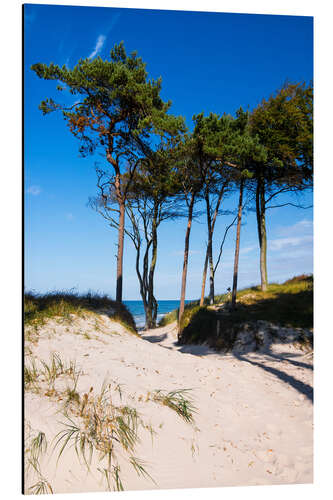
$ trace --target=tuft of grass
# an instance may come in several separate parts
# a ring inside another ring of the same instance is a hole
[[[98,470],[106,481],[106,485],[109,491],[112,485],[119,491],[124,489],[120,474],[121,470],[117,458],[120,449],[126,454],[129,462],[139,475],[150,477],[142,462],[132,456],[139,441],[138,431],[140,427],[145,428],[145,425],[135,408],[125,405],[118,406],[113,403],[111,385],[104,382],[99,394],[94,395],[93,388],[80,399],[75,400],[76,405],[71,408],[70,413],[65,413],[66,420],[63,424],[64,428],[57,434],[55,448],[60,447],[58,455],[58,461],[67,446],[73,445],[79,461],[81,457],[89,472],[93,455],[97,453],[101,466]]]
[[[47,451],[47,443],[46,436],[44,432],[39,431],[36,436],[32,439],[31,444],[31,453],[34,458],[39,459],[39,457]]]
[[[138,475],[138,476],[142,476],[147,478],[151,480],[156,486],[157,484],[147,471],[146,469],[147,463],[142,460],[133,456],[129,457],[129,461],[132,466]]]
[[[37,368],[35,359],[31,356],[29,356],[29,362],[26,362],[24,366],[24,386],[25,390],[31,390],[35,392],[37,391],[38,393],[38,381],[39,373]]]
[[[132,333],[137,334],[137,330],[133,316],[124,304],[114,301],[108,296],[90,292],[86,294],[81,294],[71,291],[56,291],[45,294],[39,294],[31,292],[24,293],[24,325],[31,326],[37,329],[44,324],[48,319],[55,318],[59,318],[66,321],[71,321],[73,315],[83,315],[90,312],[105,314],[116,321],[120,323]]]
[[[183,419],[188,423],[194,423],[194,419],[193,415],[196,411],[196,407],[193,405],[193,401],[189,393],[190,389],[181,389],[168,392],[160,390],[155,390],[152,396],[152,401],[156,402],[168,407],[174,411]]]
[[[24,441],[25,443],[24,466],[25,484],[28,484],[31,478],[35,483],[25,489],[32,494],[45,494],[49,493],[53,494],[53,490],[51,484],[43,474],[41,469],[40,460],[47,450],[47,442],[45,433],[40,431],[33,431],[29,423],[26,422],[25,427],[25,437]]]
[[[72,388],[68,387],[66,389],[66,396],[65,407],[72,403],[77,404],[81,403],[80,402],[80,395],[77,390],[77,385],[79,376],[78,372],[73,378],[73,386]]]
[[[48,480],[44,478],[40,478],[38,482],[28,488],[28,491],[32,494],[38,495],[39,494],[49,494],[49,493],[53,494],[53,490]]]
[[[52,352],[49,363],[44,360],[39,360],[39,366],[37,366],[36,360],[31,356],[27,357],[24,368],[24,386],[25,390],[40,393],[41,389],[44,388],[44,394],[48,396],[54,396],[58,394],[55,388],[55,380],[62,375],[70,377],[73,381],[74,385],[74,389],[67,388],[65,394],[69,402],[78,397],[75,395],[78,378],[82,371],[76,366],[76,362],[71,360],[67,363],[63,362],[58,353],[53,353]]]

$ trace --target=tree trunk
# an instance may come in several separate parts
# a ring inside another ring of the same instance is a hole
[[[207,222],[208,237],[207,252],[210,272],[209,281],[210,285],[209,290],[209,300],[211,306],[214,302],[214,270],[213,266],[212,245],[212,237],[213,239],[212,230],[212,224],[211,219],[210,206],[209,193],[206,193],[205,199],[206,199]]]
[[[240,189],[238,209],[237,231],[236,234],[236,242],[234,262],[233,286],[232,290],[232,294],[231,309],[235,309],[236,301],[237,288],[238,272],[239,259],[240,239],[241,222],[242,214],[242,203],[243,195],[244,179],[241,179],[240,184]]]
[[[142,298],[145,314],[146,322],[145,327],[147,330],[147,326],[148,306],[147,302],[146,293],[144,287],[143,279],[140,270],[140,258],[141,244],[139,241],[136,246],[135,244],[137,254],[136,255],[136,270],[139,282],[140,288],[140,294]]]
[[[200,302],[200,306],[201,308],[204,304],[205,287],[206,283],[207,276],[208,260],[208,247],[206,250],[205,262],[204,265],[202,281],[201,295]]]
[[[260,250],[260,265],[261,287],[262,292],[267,290],[267,236],[266,232],[265,209],[265,188],[264,181],[259,178],[256,191],[256,211],[257,219],[258,235]]]
[[[116,302],[122,302],[122,296],[123,274],[123,260],[124,240],[125,218],[125,204],[122,199],[119,203],[119,219],[118,240],[117,263],[117,273],[116,296]]]
[[[141,275],[140,268],[140,250],[141,246],[137,246],[136,249],[137,253],[136,260],[136,270],[139,281],[140,287],[140,294],[142,298],[145,314],[145,328],[146,330],[151,328],[153,315],[152,309],[149,305],[149,300],[147,284],[147,274],[148,268],[143,263],[143,270]],[[145,258],[149,252],[150,244],[148,244],[145,253]]]
[[[268,286],[267,277],[267,237],[266,228],[265,211],[266,213],[265,206],[265,193],[264,188],[261,193],[261,246],[260,259],[261,281],[261,287],[262,291],[266,291]]]
[[[180,336],[181,320],[184,312],[185,304],[186,281],[187,277],[188,258],[189,250],[189,244],[191,228],[192,223],[194,200],[195,202],[195,193],[192,193],[190,203],[188,209],[188,220],[186,233],[185,238],[184,258],[182,275],[181,294],[179,312],[179,322],[178,341]]]
[[[216,205],[211,225],[211,240],[213,240],[213,236],[215,224],[217,216],[222,199],[225,190],[229,182],[224,182],[220,191],[218,199]],[[209,254],[208,245],[207,246],[205,260],[203,272],[202,285],[200,303],[201,308],[204,303],[205,288],[207,275],[207,271],[209,258]],[[211,252],[211,262],[212,266],[210,268],[210,278],[212,279],[213,297],[214,302],[214,276],[215,274],[213,266],[212,251]]]
[[[157,302],[154,296],[154,275],[157,259],[157,222],[158,210],[155,206],[154,213],[152,224],[152,257],[150,265],[149,273],[148,286],[148,306],[150,314],[150,323],[149,328],[156,328],[157,308]]]
[[[144,296],[145,308],[145,329],[150,329],[152,320],[151,309],[148,302],[149,298],[148,289],[149,289],[148,284],[148,268],[149,252],[151,245],[151,241],[146,236],[146,247],[143,259],[142,283],[142,287]]]

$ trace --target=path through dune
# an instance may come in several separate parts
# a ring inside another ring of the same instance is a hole
[[[92,320],[76,320],[70,327],[50,321],[41,331],[38,343],[30,346],[30,354],[37,359],[48,359],[50,353],[55,352],[64,359],[76,361],[83,371],[76,388],[81,395],[91,387],[98,388],[105,379],[121,386],[123,400],[134,406],[154,431],[153,439],[149,433],[142,434],[136,453],[145,463],[155,483],[148,478],[138,476],[124,459],[121,463],[122,476],[125,489],[186,488],[244,485],[306,483],[312,482],[312,411],[312,359],[287,343],[269,354],[218,354],[204,346],[176,346],[175,324],[142,333],[142,339],[129,334],[119,325],[101,315],[101,326],[96,330]],[[56,454],[49,451],[41,467],[56,493],[105,490],[105,485],[97,472],[98,462],[92,464],[91,473],[87,473],[83,464],[79,463],[73,448],[65,450],[56,468]],[[63,419],[59,413],[62,403],[32,392],[25,392],[25,414],[32,427],[44,431],[50,442],[61,427]],[[193,425],[186,422],[170,408],[152,403],[146,395],[160,389],[166,391],[189,388],[196,408]]]

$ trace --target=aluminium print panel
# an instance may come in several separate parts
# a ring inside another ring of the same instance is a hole
[[[24,296],[24,494],[45,494],[313,483],[313,270],[312,266],[313,238],[312,195],[313,171],[313,21],[312,17],[24,4],[23,9],[25,259]]]

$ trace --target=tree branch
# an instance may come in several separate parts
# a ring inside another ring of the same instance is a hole
[[[266,209],[274,208],[278,208],[286,206],[291,206],[302,209],[306,209],[313,208],[313,205],[306,206],[298,205],[300,204],[295,204],[288,202],[288,203],[277,205],[271,206],[267,206]]]

